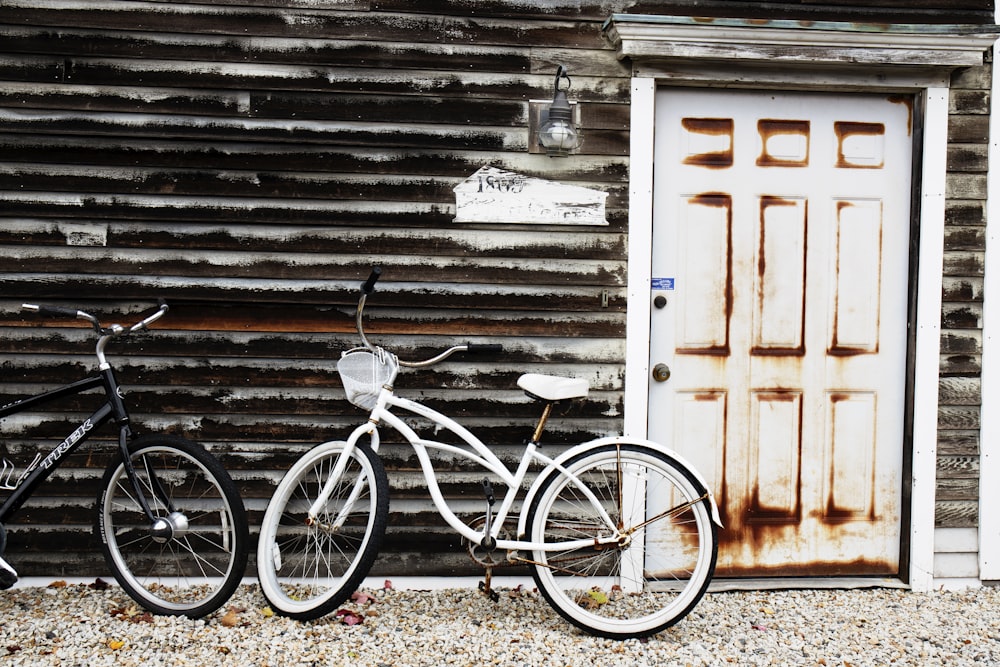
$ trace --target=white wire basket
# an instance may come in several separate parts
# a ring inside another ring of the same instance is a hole
[[[398,367],[395,356],[379,348],[375,354],[371,350],[358,348],[344,352],[336,365],[349,402],[357,407],[369,410],[374,408],[382,386],[394,380]]]

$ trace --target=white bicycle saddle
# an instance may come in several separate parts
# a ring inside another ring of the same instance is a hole
[[[589,390],[588,382],[584,379],[553,376],[538,374],[524,374],[518,379],[517,384],[530,395],[548,401],[556,401],[583,397],[587,395]]]

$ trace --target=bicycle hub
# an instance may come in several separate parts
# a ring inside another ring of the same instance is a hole
[[[151,527],[150,532],[154,541],[161,544],[166,542],[185,533],[189,529],[189,524],[185,515],[179,512],[173,512],[165,518],[160,518],[155,521]]]

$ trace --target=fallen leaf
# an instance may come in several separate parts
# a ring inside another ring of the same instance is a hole
[[[110,649],[115,651],[119,650],[124,647],[125,643],[123,640],[109,640],[107,645]]]
[[[219,620],[221,624],[226,627],[233,627],[239,624],[239,616],[235,608],[231,607],[227,613]]]
[[[275,615],[273,610],[269,607],[264,607],[261,611],[262,615],[267,618],[271,618]]]
[[[68,583],[64,580],[57,580],[49,584],[48,588],[66,588]]]
[[[110,587],[109,583],[98,577],[89,587],[94,590],[102,591],[106,590]]]
[[[110,615],[119,620],[134,623],[153,623],[155,619],[151,613],[147,611],[141,610],[134,605],[127,609],[123,607],[117,607],[110,610]]]
[[[351,626],[361,624],[364,618],[361,614],[345,609],[340,609],[335,614],[335,616],[339,617],[342,623]]]
[[[359,591],[357,591],[352,594],[351,599],[356,603],[361,604],[365,604],[376,601],[376,598],[368,593]]]
[[[393,586],[390,579],[386,579],[383,586],[384,590],[393,590]]]
[[[598,590],[592,590],[588,592],[588,596],[598,605],[603,605],[608,603],[609,599],[607,595],[602,591]]]

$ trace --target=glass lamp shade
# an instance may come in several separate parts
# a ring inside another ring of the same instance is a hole
[[[546,148],[548,155],[556,157],[565,157],[569,152],[577,147],[579,140],[579,134],[572,120],[572,112],[564,91],[557,91],[552,104],[549,109],[548,118],[538,131],[539,142]]]

